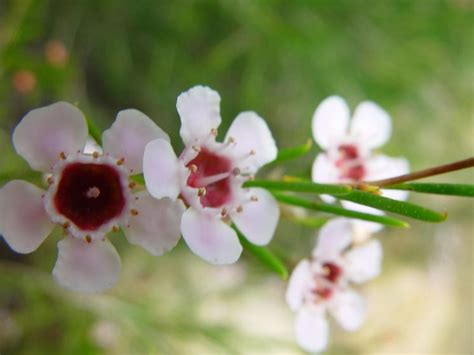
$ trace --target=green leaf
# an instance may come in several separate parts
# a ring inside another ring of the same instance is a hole
[[[303,226],[315,229],[322,227],[329,219],[328,217],[312,217],[314,216],[308,217],[286,216],[284,217],[288,219],[288,220],[294,223],[299,224]]]
[[[288,277],[288,271],[286,267],[282,261],[268,249],[265,247],[258,246],[254,244],[249,242],[241,232],[233,225],[234,230],[236,231],[241,244],[242,244],[243,248],[251,253],[260,261],[270,269],[275,272],[285,281]]]
[[[343,195],[349,193],[353,190],[352,187],[345,185],[323,184],[314,183],[310,181],[301,180],[291,181],[282,181],[260,180],[249,180],[244,183],[242,187],[258,187],[265,188],[270,190],[285,191],[301,192],[321,194]]]
[[[464,184],[435,183],[405,183],[403,184],[399,184],[383,187],[384,189],[405,190],[417,192],[434,194],[447,195],[459,196],[474,197],[474,185]]]
[[[88,127],[89,134],[96,142],[99,146],[102,146],[102,132],[93,120],[87,116],[86,115],[86,119]]]
[[[278,193],[273,193],[273,194],[277,200],[283,203],[302,207],[307,209],[329,213],[346,217],[364,220],[367,221],[374,222],[389,226],[405,228],[409,227],[409,224],[405,222],[392,217],[369,214],[343,208],[335,205],[320,203],[297,197]]]
[[[269,163],[267,164],[269,165],[273,165],[287,160],[296,159],[308,153],[310,150],[312,146],[312,139],[309,138],[306,142],[305,144],[298,146],[289,148],[281,149],[278,152],[276,159]]]
[[[448,214],[444,213],[440,213],[417,205],[411,203],[392,199],[366,192],[358,191],[355,190],[348,194],[336,196],[337,198],[361,204],[367,206],[394,213],[420,220],[430,222],[441,222],[445,220]]]

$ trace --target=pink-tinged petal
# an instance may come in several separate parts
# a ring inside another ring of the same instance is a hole
[[[82,151],[85,154],[91,155],[96,152],[101,154],[104,152],[103,151],[102,147],[98,145],[96,141],[91,137],[89,136],[87,139]]]
[[[162,139],[158,139],[149,143],[145,148],[143,163],[144,178],[147,189],[152,196],[159,199],[164,197],[168,197],[172,199],[176,199],[180,192],[179,175],[179,166],[178,159],[175,154],[172,147],[168,141]]]
[[[145,114],[135,109],[128,109],[119,112],[115,121],[111,127],[104,132],[102,136],[104,151],[114,157],[119,159],[124,158],[124,163],[127,168],[132,170],[136,174],[142,173],[143,169],[143,156],[146,145],[153,140],[158,139],[163,139],[169,142],[169,136],[159,127]]]
[[[319,153],[313,163],[312,168],[312,181],[318,183],[340,183],[339,178],[340,173],[338,169],[332,161],[328,157],[326,153]],[[323,194],[325,195],[320,195],[321,199],[326,202],[331,203],[335,202],[336,199],[332,196]]]
[[[318,259],[326,260],[331,259],[338,258],[343,250],[347,248],[353,242],[352,226],[349,220],[344,218],[335,218],[326,223],[320,230],[318,242],[313,252],[313,256]]]
[[[52,231],[54,225],[50,220],[45,210],[42,195],[44,192],[35,186],[25,181],[14,180],[6,184],[0,191],[0,232],[10,247],[15,251],[19,253],[30,253],[37,249],[40,245]]]
[[[277,156],[277,146],[270,130],[264,119],[259,116],[254,112],[241,112],[236,118],[231,125],[225,139],[226,143],[230,139],[234,139],[233,154],[239,157],[249,156],[242,163],[243,167],[247,168],[251,171],[255,171],[262,166],[274,160]]]
[[[186,144],[194,144],[208,137],[213,129],[217,129],[221,122],[220,111],[220,97],[217,92],[208,87],[202,86],[196,86],[179,95],[177,101],[177,109],[181,119],[181,126],[180,133],[181,137]]]
[[[312,278],[310,262],[305,259],[298,263],[292,272],[288,283],[288,287],[286,293],[286,301],[291,310],[296,311],[303,305],[304,297],[305,292],[311,282],[311,276]]]
[[[160,199],[156,199],[150,196],[145,190],[134,195],[138,199],[134,203],[134,208],[138,211],[138,215],[132,216],[129,222],[129,226],[124,228],[124,233],[131,244],[139,245],[155,256],[161,255],[175,247],[179,240],[181,235],[180,229],[181,217],[184,211],[184,205],[180,200],[174,201],[167,198]]]
[[[347,289],[347,290],[335,293],[329,305],[329,311],[345,331],[355,331],[361,326],[366,317],[367,311],[367,305],[365,299],[353,290]]]
[[[352,282],[358,283],[362,283],[374,278],[380,274],[381,270],[383,253],[381,243],[377,240],[370,240],[370,241],[360,246],[354,248],[345,255],[345,273]]]
[[[241,212],[237,212],[232,215],[232,219],[238,228],[251,243],[258,245],[265,245],[269,243],[275,232],[278,222],[280,214],[278,204],[274,197],[266,190],[256,188],[250,190],[250,195],[257,200],[255,201],[251,201],[245,204]]]
[[[364,101],[357,106],[354,112],[350,130],[351,136],[358,141],[360,145],[370,149],[379,147],[386,143],[390,138],[392,130],[392,124],[391,119],[387,112],[382,109],[381,107],[374,103],[369,101]]]
[[[82,113],[77,107],[65,102],[59,102],[51,105],[32,110],[23,118],[16,128],[13,135],[13,141],[16,151],[28,162],[32,169],[45,172],[49,171],[59,158],[60,153],[64,152],[65,154],[76,153],[82,150],[86,141],[88,134],[87,123]]]
[[[298,313],[296,318],[295,327],[296,336],[298,345],[306,351],[311,352],[321,352],[327,348],[329,333],[329,327],[323,309],[314,307],[303,307]]]
[[[95,240],[89,243],[81,239],[68,236],[58,243],[58,258],[53,270],[53,276],[55,280],[65,288],[75,291],[87,293],[98,293],[110,288],[117,282],[120,271],[121,264],[119,255],[113,245],[107,240]]]
[[[383,225],[375,222],[370,222],[362,220],[356,219],[351,219],[351,222],[355,228],[361,232],[370,233],[375,233],[383,229],[384,227]],[[348,201],[342,201],[343,208],[354,210],[359,212],[371,214],[376,215],[384,215],[384,212],[380,210],[367,206]]]
[[[189,208],[183,213],[181,224],[181,229],[183,237],[188,246],[194,253],[210,263],[218,265],[234,263],[239,259],[242,249],[235,231],[228,225],[216,216],[197,211],[193,208]]]
[[[337,96],[331,96],[322,101],[315,111],[312,120],[312,131],[314,139],[321,148],[326,149],[338,145],[348,132],[350,112],[345,100]]]

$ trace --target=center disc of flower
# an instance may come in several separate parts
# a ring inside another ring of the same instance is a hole
[[[362,181],[366,173],[366,169],[360,160],[360,155],[357,147],[353,145],[348,144],[344,144],[338,147],[339,158],[336,162],[336,166],[341,170],[341,178],[345,179],[349,179],[357,182]]]
[[[191,171],[187,181],[187,185],[194,188],[199,188],[198,193],[200,197],[200,201],[203,207],[220,207],[230,201],[232,196],[231,185],[231,176],[233,176],[232,165],[231,161],[202,147],[197,156],[186,165]]]
[[[80,229],[86,231],[94,231],[111,220],[121,215],[124,209],[126,202],[119,172],[113,166],[106,164],[83,163],[75,162],[64,167],[59,180],[56,192],[53,198],[54,205],[58,213],[66,217]]]
[[[333,295],[335,286],[342,275],[343,270],[339,266],[334,263],[330,262],[326,262],[322,264],[322,270],[315,275],[316,285],[310,292],[316,297],[315,300],[317,301],[321,299],[325,300],[329,299]]]

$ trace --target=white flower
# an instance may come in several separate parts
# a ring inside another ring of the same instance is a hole
[[[121,227],[130,242],[141,246],[153,254],[160,255],[174,247],[180,238],[179,221],[184,208],[182,204],[166,199],[157,200],[144,191],[135,192],[134,183],[128,179],[130,175],[141,173],[143,152],[147,143],[157,137],[168,141],[168,136],[144,114],[136,110],[130,109],[119,112],[113,125],[103,133],[103,151],[89,140],[86,120],[79,109],[65,102],[57,103],[30,111],[17,126],[13,135],[13,142],[17,151],[34,169],[45,173],[48,186],[46,192],[25,181],[13,180],[0,189],[0,232],[13,250],[20,253],[30,253],[37,249],[57,223],[63,227],[66,237],[58,243],[59,255],[52,275],[63,287],[84,292],[99,292],[112,286],[117,280],[120,268],[120,259],[113,245],[105,239],[106,234]]]
[[[355,331],[360,327],[366,315],[366,302],[360,295],[349,287],[350,282],[359,284],[367,281],[379,275],[381,267],[382,249],[378,240],[371,240],[362,245],[351,247],[353,234],[353,225],[348,219],[339,218],[329,221],[321,230],[318,243],[313,252],[312,260],[302,260],[293,271],[289,281],[286,297],[287,302],[290,308],[297,313],[295,329],[298,344],[308,352],[321,352],[327,347],[329,330],[326,315],[326,310],[335,318],[342,328],[348,331]]]
[[[230,127],[223,143],[216,141],[217,129],[221,123],[219,94],[208,87],[197,86],[181,94],[177,100],[177,109],[181,119],[180,135],[185,145],[184,151],[177,157],[168,141],[163,139],[157,139],[146,146],[144,158],[144,173],[146,185],[150,193],[157,198],[167,197],[174,200],[180,197],[188,207],[182,216],[181,231],[184,239],[192,251],[207,261],[214,264],[226,264],[235,262],[240,256],[242,249],[235,231],[230,225],[231,220],[251,242],[261,246],[267,244],[273,236],[279,217],[278,205],[270,193],[263,189],[254,188],[244,189],[241,185],[258,171],[260,167],[276,158],[277,150],[275,142],[265,121],[254,112],[244,112],[239,114]]]
[[[312,119],[312,131],[315,142],[325,151],[317,155],[312,168],[312,181],[322,183],[352,183],[382,179],[409,173],[409,162],[404,158],[393,158],[383,155],[374,153],[373,150],[385,144],[390,137],[392,129],[391,120],[388,114],[374,102],[364,101],[357,106],[351,121],[349,108],[343,98],[336,96],[331,96],[324,100],[316,109]],[[344,207],[375,214],[383,214],[380,210],[343,200]],[[383,196],[399,200],[406,200],[408,196],[408,191],[390,190],[382,190]],[[382,229],[382,225],[372,222],[354,221],[357,226],[372,232]],[[322,198],[328,202],[333,202],[335,198],[322,194]]]

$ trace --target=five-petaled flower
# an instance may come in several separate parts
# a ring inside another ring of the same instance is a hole
[[[286,296],[287,303],[291,309],[297,313],[295,329],[298,344],[308,352],[320,352],[327,347],[329,330],[325,314],[328,310],[343,328],[348,331],[357,330],[361,325],[366,315],[366,302],[360,295],[349,287],[350,282],[358,284],[364,282],[377,276],[380,272],[382,256],[382,249],[379,241],[373,239],[361,245],[353,245],[353,225],[348,219],[338,218],[329,222],[321,229],[317,246],[313,251],[311,260],[304,259],[296,266],[290,278]]]
[[[312,131],[315,142],[325,151],[317,155],[312,168],[312,181],[322,183],[355,183],[386,178],[408,173],[409,169],[409,162],[403,158],[392,158],[381,154],[377,154],[372,151],[385,144],[390,137],[392,128],[390,117],[384,110],[374,103],[369,101],[362,102],[356,108],[350,121],[350,111],[346,103],[341,97],[331,96],[323,101],[316,109],[312,119]],[[376,214],[383,214],[380,210],[347,201],[341,202],[345,207]],[[406,191],[392,190],[382,190],[382,196],[404,201],[408,195]],[[356,226],[361,227],[373,233],[383,227],[376,223],[360,221],[354,221]],[[331,196],[322,195],[322,198],[329,202],[335,201]]]
[[[30,111],[17,126],[13,135],[13,142],[17,151],[33,169],[45,173],[48,185],[46,192],[25,181],[13,180],[0,189],[0,232],[13,250],[20,253],[30,253],[37,249],[56,225],[63,226],[66,236],[58,243],[59,255],[53,270],[53,276],[63,287],[84,292],[99,292],[112,286],[117,280],[120,268],[120,258],[114,247],[106,238],[107,233],[122,228],[128,240],[133,244],[138,244],[154,255],[160,255],[174,247],[180,238],[179,221],[184,208],[182,203],[165,199],[155,199],[145,191],[137,189],[129,177],[142,172],[143,153],[147,143],[157,138],[168,141],[168,136],[144,114],[134,109],[120,111],[113,125],[102,134],[103,153],[100,148],[90,150],[90,144],[85,145],[88,138],[87,122],[79,109],[64,101]]]
[[[197,86],[181,94],[177,100],[177,108],[181,121],[180,135],[185,145],[184,150],[178,158],[168,140],[158,139],[146,145],[144,157],[144,174],[146,185],[151,195],[157,198],[169,197],[174,200],[181,198],[188,208],[183,214],[181,222],[181,231],[184,239],[192,251],[207,261],[214,264],[226,264],[236,262],[242,251],[236,232],[230,225],[231,221],[252,242],[258,245],[266,245],[273,237],[279,217],[279,209],[276,201],[268,191],[256,188],[247,189],[242,187],[243,183],[254,175],[260,167],[276,158],[277,148],[271,133],[265,121],[254,112],[244,112],[239,114],[231,125],[223,142],[216,142],[217,130],[221,122],[219,94],[208,87]]]

